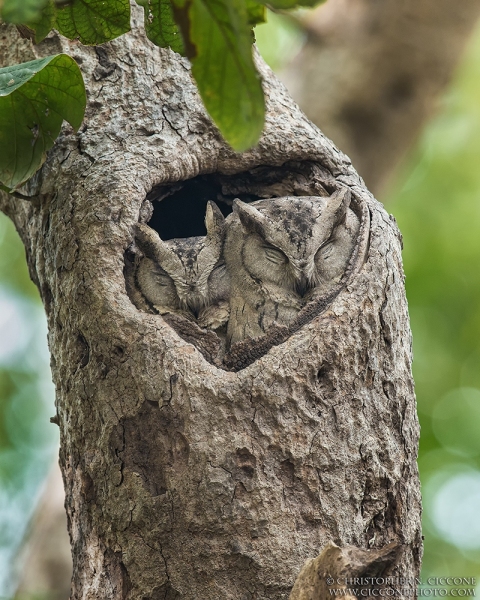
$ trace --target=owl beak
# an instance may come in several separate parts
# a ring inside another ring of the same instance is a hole
[[[201,308],[198,302],[196,302],[196,298],[194,299],[189,299],[186,304],[189,309],[193,314],[196,318],[197,318]]]
[[[198,318],[200,312],[205,305],[204,299],[208,294],[208,290],[203,286],[196,283],[189,283],[185,288],[185,304],[188,309],[193,313],[196,318]]]
[[[294,285],[294,289],[297,295],[303,298],[315,285],[315,279],[313,275],[314,265],[309,263],[308,261],[300,261],[296,262],[292,261],[291,266],[293,267]]]
[[[297,279],[295,283],[295,290],[297,294],[301,297],[305,296],[305,295],[313,286],[309,279],[302,273]]]

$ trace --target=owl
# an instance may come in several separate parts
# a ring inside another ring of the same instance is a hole
[[[258,201],[247,204],[238,200],[234,201],[234,212],[227,220],[227,232],[224,251],[225,261],[231,282],[230,301],[230,317],[227,333],[227,344],[231,345],[246,338],[255,338],[262,335],[272,324],[287,325],[292,322],[306,303],[332,288],[341,278],[347,266],[355,244],[360,224],[358,218],[350,208],[350,191],[343,189],[328,197],[285,197]]]
[[[144,255],[139,261],[136,272],[136,283],[145,299],[162,315],[173,313],[194,321],[201,327],[216,330],[228,321],[229,280],[222,254],[225,232],[225,219],[215,203],[208,201],[205,220],[207,235],[203,237],[180,238],[163,241],[153,229],[143,224],[136,224],[135,242]]]

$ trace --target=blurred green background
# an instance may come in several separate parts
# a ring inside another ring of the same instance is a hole
[[[0,212],[0,597],[10,597],[15,579],[12,575],[13,561],[28,527],[28,523],[37,502],[42,484],[56,454],[58,443],[58,427],[49,423],[49,417],[54,415],[54,390],[50,375],[46,323],[38,292],[29,279],[23,246],[11,222]]]
[[[480,579],[480,53],[480,29],[473,40],[451,87],[442,100],[438,113],[425,130],[414,151],[399,173],[392,190],[380,199],[395,216],[403,233],[406,280],[414,340],[414,372],[422,434],[419,460],[423,491],[425,551],[423,577],[455,575]],[[9,596],[13,579],[10,568],[37,500],[41,484],[55,455],[58,442],[58,429],[48,421],[54,413],[53,387],[50,381],[45,323],[37,291],[29,281],[22,244],[8,219],[0,215],[0,596]],[[293,23],[271,14],[269,24],[257,28],[257,40],[262,53],[273,68],[280,69],[302,43],[302,34]]]

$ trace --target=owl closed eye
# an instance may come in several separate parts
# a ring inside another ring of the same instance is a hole
[[[174,285],[172,286],[172,278],[158,265],[154,263],[152,273],[155,281],[159,286],[163,287],[173,287],[174,290]]]
[[[155,306],[157,310],[162,315],[170,309],[175,309],[180,307],[178,295],[172,278],[154,260],[144,256],[139,263],[136,274],[136,278],[138,286],[143,295],[151,305]]]
[[[344,217],[337,225],[333,231],[331,237],[317,252],[315,256],[315,265],[317,282],[314,291],[309,295],[313,297],[328,291],[334,287],[341,279],[347,267],[356,243],[357,238],[360,227],[360,221],[356,214],[350,209],[347,209]]]
[[[262,247],[264,251],[265,257],[271,262],[276,265],[283,265],[287,263],[288,259],[285,254],[281,251],[272,246],[264,245]]]
[[[136,274],[137,285],[145,298],[160,314],[175,313],[197,322],[200,326],[215,329],[228,318],[228,305],[229,283],[222,255],[225,227],[224,218],[219,209],[213,202],[208,202],[205,221],[208,235],[202,237],[180,238],[163,241],[153,229],[143,224],[136,225],[136,243],[144,255],[139,263]]]
[[[334,251],[334,245],[333,240],[330,240],[324,244],[317,252],[316,256],[315,257],[316,264],[318,260],[323,259],[325,260],[332,256],[332,255]]]

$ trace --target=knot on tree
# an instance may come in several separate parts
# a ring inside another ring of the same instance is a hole
[[[394,577],[388,578],[402,551],[402,546],[394,542],[388,544],[381,549],[369,550],[349,545],[341,547],[330,541],[316,558],[307,560],[296,580],[288,600],[325,600],[329,598],[339,596],[348,600],[355,600],[359,597],[369,596],[382,597],[392,596],[397,586]]]

